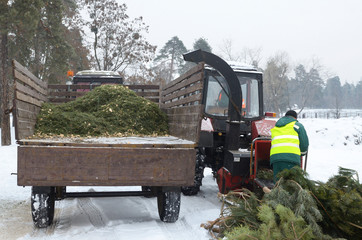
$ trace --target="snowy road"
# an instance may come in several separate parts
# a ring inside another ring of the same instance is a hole
[[[20,188],[25,200],[18,200],[10,201],[0,200],[1,212],[0,235],[0,239],[85,239],[89,240],[94,239],[176,239],[211,239],[207,231],[200,227],[200,224],[217,218],[220,212],[221,203],[216,196],[218,191],[217,186],[209,170],[206,170],[204,184],[200,193],[196,196],[182,196],[179,220],[175,223],[164,223],[159,220],[156,198],[134,197],[88,198],[68,199],[56,202],[55,211],[54,223],[46,229],[37,229],[33,226],[30,214],[30,192],[30,188]],[[90,191],[114,190],[120,190],[120,188],[101,188],[91,188]],[[68,191],[87,191],[84,188],[68,187]],[[139,190],[139,187],[123,187],[122,190]],[[25,197],[26,191],[29,196]]]
[[[17,172],[17,165],[16,145],[13,138],[13,145],[5,147],[0,147],[0,240],[4,239],[8,240],[17,239],[25,240],[42,239],[76,240],[83,239],[89,240],[102,239],[145,239],[156,240],[170,239],[174,240],[193,239],[210,239],[208,232],[200,227],[201,223],[216,219],[220,214],[221,202],[216,198],[218,189],[209,169],[206,170],[201,192],[196,196],[190,197],[182,196],[179,220],[175,223],[164,223],[159,221],[156,198],[133,197],[115,198],[99,198],[69,199],[56,202],[54,224],[46,229],[35,229],[32,222],[30,208],[30,187],[18,187],[16,183],[16,176],[10,174]],[[307,171],[311,179],[325,181],[338,171],[338,166],[355,169],[362,176],[361,154],[362,150],[362,118],[352,118],[348,119],[300,119],[306,128],[310,141]],[[73,191],[88,191],[76,187],[67,189]],[[134,187],[128,187],[124,190],[139,190]],[[103,188],[93,188],[98,192]]]

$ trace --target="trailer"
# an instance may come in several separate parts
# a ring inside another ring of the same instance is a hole
[[[16,139],[18,144],[17,185],[22,186],[31,186],[31,212],[35,226],[41,228],[49,226],[53,222],[55,201],[59,201],[67,198],[86,197],[146,196],[157,196],[159,218],[165,222],[175,222],[178,218],[180,207],[180,197],[181,187],[190,186],[194,183],[196,147],[198,142],[202,117],[201,104],[203,84],[203,64],[198,65],[187,73],[173,82],[172,88],[162,89],[164,93],[159,102],[161,109],[165,111],[169,119],[170,136],[164,137],[149,137],[86,139],[67,138],[63,137],[44,139],[38,139],[33,137],[37,116],[43,103],[48,101],[48,95],[49,91],[47,83],[37,78],[24,67],[14,60],[13,65],[14,87],[13,113]],[[142,191],[110,192],[67,192],[67,186],[142,186]],[[53,98],[64,94],[52,94]]]

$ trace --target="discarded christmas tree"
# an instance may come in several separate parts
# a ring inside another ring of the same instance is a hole
[[[266,193],[262,199],[258,199],[256,195],[248,190],[244,189],[239,192],[230,192],[226,197],[226,201],[233,204],[224,205],[222,216],[210,224],[205,224],[205,228],[212,230],[215,225],[219,226],[220,237],[224,236],[228,239],[359,239],[362,235],[362,210],[361,185],[356,171],[350,169],[340,168],[338,175],[331,177],[327,183],[315,182],[308,179],[302,169],[297,167],[290,170],[284,170],[280,175],[280,179],[270,193]]]
[[[323,208],[321,211],[324,221],[320,223],[324,231],[333,236],[343,237],[349,239],[362,239],[362,186],[360,183],[357,171],[340,167],[338,175],[331,177],[325,184],[319,183],[314,193]]]

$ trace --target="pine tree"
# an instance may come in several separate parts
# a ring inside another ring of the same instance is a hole
[[[342,90],[340,80],[338,76],[326,80],[328,81],[324,90],[324,97],[328,108],[335,109],[335,118],[339,118],[340,116],[340,111],[342,107]]]
[[[1,103],[2,145],[11,145],[10,134],[9,99],[11,98],[12,94],[10,90],[12,85],[9,68],[10,60],[14,58],[11,51],[11,45],[15,39],[19,42],[25,42],[25,39],[33,37],[29,33],[34,27],[35,20],[37,16],[37,9],[41,1],[36,0],[24,1],[4,1],[0,1],[0,20],[1,56],[0,66],[1,72]],[[28,59],[32,49],[23,47],[16,50],[23,56]]]
[[[79,30],[72,20],[75,16],[77,12],[77,6],[73,0],[65,1],[61,0],[49,1],[42,0],[22,1],[14,1],[10,7],[11,17],[11,25],[9,29],[10,40],[9,41],[9,57],[15,59],[27,68],[38,77],[45,80],[49,80],[50,83],[55,83],[65,81],[65,74],[68,69],[75,69],[77,65],[88,66],[87,61],[86,54],[77,54],[85,51],[80,38],[71,38],[69,32],[79,35]]]
[[[39,38],[35,39],[37,44],[36,49],[41,50],[37,54],[46,57],[42,59],[35,59],[33,66],[37,67],[37,75],[44,79],[48,79],[50,83],[54,83],[59,82],[63,79],[65,79],[65,74],[69,68],[69,60],[72,55],[72,47],[66,40],[64,36],[65,28],[61,21],[64,19],[64,6],[62,0],[56,0],[45,3],[42,13],[42,18],[39,22],[38,28],[37,30]]]
[[[355,93],[356,99],[355,98],[357,108],[362,109],[362,80],[360,80],[357,84],[355,89]]]
[[[346,82],[342,87],[343,106],[344,108],[348,108],[351,109],[356,108],[355,99],[355,86]]]
[[[168,67],[168,73],[167,82],[171,81],[173,77],[175,71],[181,69],[184,63],[183,57],[182,53],[183,54],[187,52],[187,50],[182,41],[176,36],[175,36],[168,41],[166,43],[160,51],[158,56],[154,60],[159,64],[161,64],[166,63]]]
[[[197,39],[194,43],[193,45],[193,49],[196,50],[200,49],[204,51],[210,52],[210,53],[212,52],[212,48],[211,47],[207,41],[206,39],[201,37],[202,38]]]
[[[201,49],[203,51],[210,52],[210,53],[212,52],[212,48],[211,47],[207,41],[206,39],[201,37],[202,38],[196,39],[193,45],[193,50],[197,50]],[[196,65],[196,63],[190,62],[184,62],[184,63],[179,70],[180,75],[181,74],[185,73],[189,70]]]
[[[304,65],[300,64],[294,70],[295,74],[295,78],[291,79],[288,84],[288,88],[290,99],[291,105],[297,104],[301,112],[305,107],[320,107],[323,102],[322,94],[322,90],[323,82],[320,76],[319,77],[319,72],[316,68],[312,68],[308,71],[306,70]]]

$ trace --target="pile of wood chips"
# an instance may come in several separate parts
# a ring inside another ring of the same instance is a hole
[[[136,135],[140,136],[144,135],[151,136],[168,135],[168,126],[167,115],[161,111],[158,105],[144,98],[137,96],[133,91],[122,85],[103,85],[73,101],[58,105],[47,103],[43,104],[37,119],[35,134],[37,137],[54,135],[73,136],[132,136]]]

